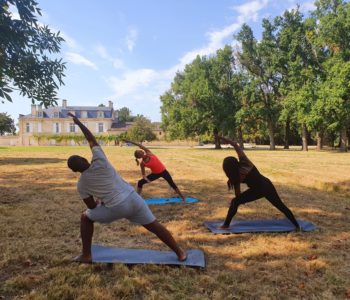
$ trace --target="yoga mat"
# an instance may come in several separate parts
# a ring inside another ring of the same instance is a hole
[[[118,248],[106,246],[98,245],[92,245],[92,263],[120,263],[128,265],[143,264],[172,265],[185,266],[190,267],[205,268],[205,259],[203,251],[198,249],[188,250],[187,253],[187,260],[183,262],[178,261],[177,257],[175,253],[171,251],[163,251],[140,249],[134,249]]]
[[[286,232],[295,231],[295,226],[287,219],[279,219],[275,220],[233,220],[231,223],[229,228],[225,229],[218,228],[225,222],[223,221],[210,221],[204,222],[205,226],[211,231],[216,234],[241,233],[267,232]],[[297,220],[301,227],[303,231],[314,231],[317,227],[313,224],[309,222],[298,219]]]
[[[155,204],[160,204],[177,203],[181,203],[184,201],[180,198],[148,198],[150,199],[145,199],[145,202],[150,205]],[[198,199],[192,198],[186,198],[186,202],[184,203],[195,203],[199,201]]]

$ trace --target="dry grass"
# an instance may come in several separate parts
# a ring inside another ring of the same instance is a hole
[[[341,154],[333,152],[261,151],[247,151],[248,155],[261,171],[274,182],[281,196],[297,217],[311,221],[319,226],[319,231],[308,233],[217,235],[210,234],[202,224],[204,220],[224,219],[232,194],[226,190],[226,180],[221,169],[222,158],[231,154],[233,150],[155,149],[173,176],[175,181],[185,194],[202,200],[197,204],[178,204],[150,207],[158,219],[166,225],[184,248],[202,248],[206,252],[207,266],[205,270],[159,266],[136,266],[131,268],[121,265],[80,265],[71,262],[71,258],[80,252],[79,224],[80,212],[85,208],[78,197],[75,186],[78,176],[67,169],[65,159],[73,153],[91,157],[88,148],[58,147],[7,148],[2,147],[0,154],[0,299],[229,299],[344,299],[350,296],[350,231],[349,226],[350,200],[350,154]],[[108,226],[96,225],[94,242],[124,247],[168,250],[157,239],[142,228],[121,220]],[[125,179],[135,184],[140,175],[132,156],[134,148],[110,148],[105,149],[106,154]],[[261,200],[241,207],[237,215],[240,219],[282,217],[267,201]],[[164,181],[160,180],[144,187],[144,196],[166,196],[172,193]]]

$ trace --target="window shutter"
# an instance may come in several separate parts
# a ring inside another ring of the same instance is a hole
[[[98,133],[98,123],[96,123],[95,130],[96,133]]]
[[[55,128],[55,123],[51,124],[53,125],[52,130],[53,133],[56,133]]]

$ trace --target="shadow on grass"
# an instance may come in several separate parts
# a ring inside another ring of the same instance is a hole
[[[0,164],[7,165],[7,164],[14,165],[35,165],[40,164],[55,163],[59,163],[65,161],[66,161],[66,159],[52,158],[38,158],[24,157],[18,158],[20,157],[8,157],[4,158],[0,158]]]

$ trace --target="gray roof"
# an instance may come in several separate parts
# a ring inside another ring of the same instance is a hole
[[[66,108],[60,107],[51,107],[42,110],[43,112],[43,118],[58,118],[54,117],[54,113],[58,113],[58,117],[60,118],[68,118],[68,112],[74,112],[75,115],[79,118],[81,118],[84,111],[87,113],[87,118],[97,118],[98,111],[99,112],[103,112],[104,116],[104,118],[113,118],[113,108],[105,107],[101,107],[81,106],[67,106]],[[31,114],[27,114],[29,115],[22,116],[25,118],[31,118]]]

